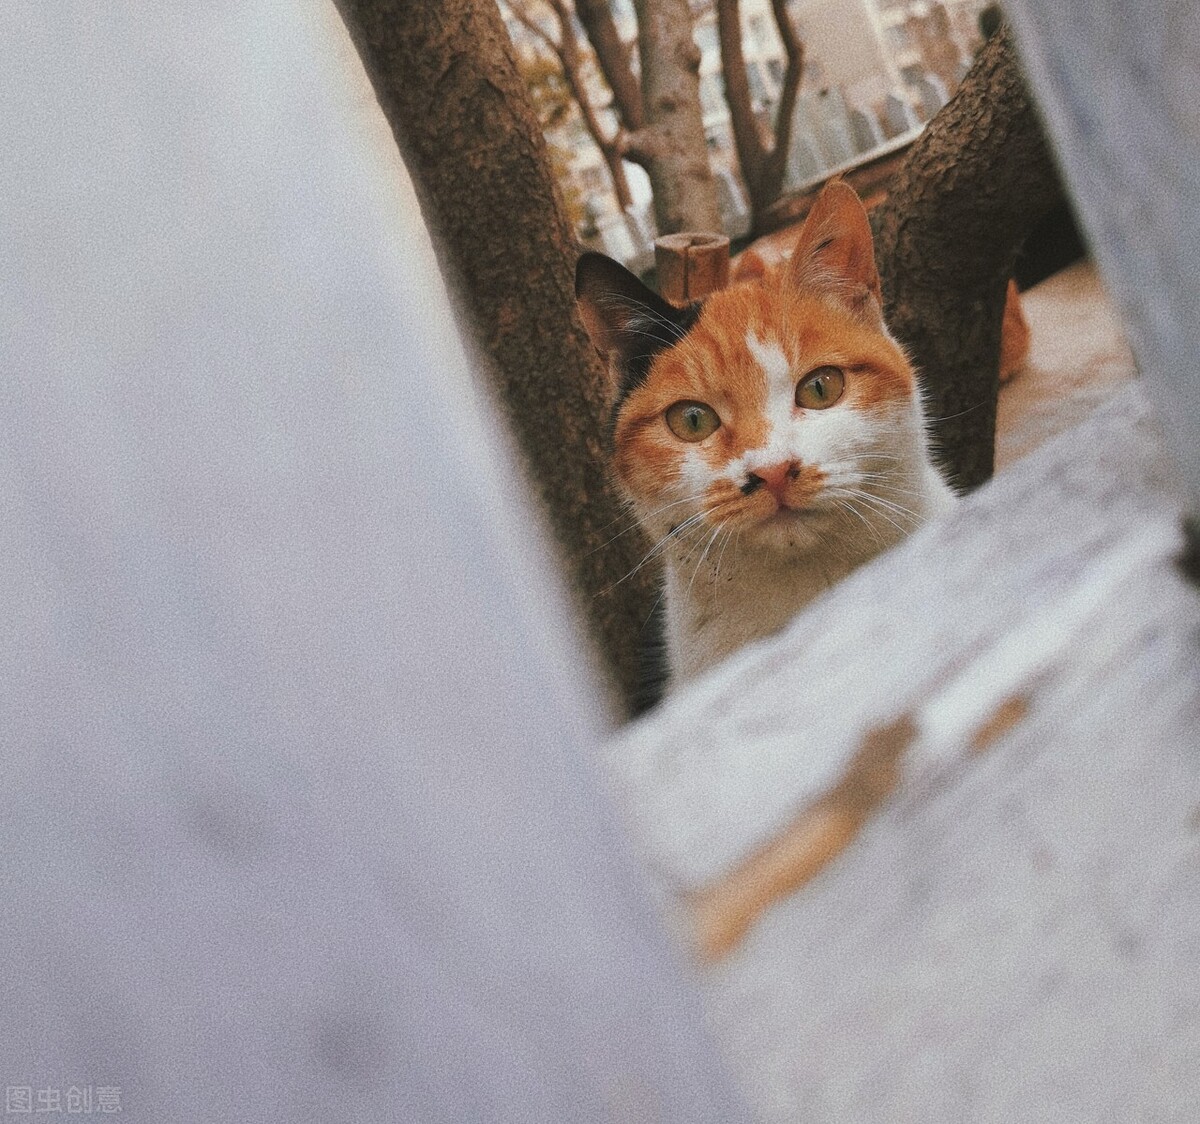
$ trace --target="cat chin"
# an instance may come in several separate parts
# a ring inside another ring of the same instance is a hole
[[[791,554],[820,546],[823,541],[821,530],[826,521],[827,513],[819,510],[810,509],[782,509],[743,531],[744,540],[761,547]]]

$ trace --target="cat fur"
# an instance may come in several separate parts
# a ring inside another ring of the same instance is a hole
[[[820,593],[954,504],[954,496],[933,462],[916,374],[882,320],[879,281],[866,213],[851,187],[838,181],[827,186],[810,213],[789,261],[680,310],[666,303],[621,266],[600,254],[584,254],[577,269],[577,296],[584,324],[609,365],[613,405],[610,424],[612,469],[664,568],[665,645],[671,687],[687,681],[743,645],[777,631]],[[703,404],[716,412],[720,426],[703,441],[684,442],[670,429],[665,412],[679,401]],[[845,380],[841,397],[829,407],[810,409],[797,405],[798,382],[824,368],[836,368]]]

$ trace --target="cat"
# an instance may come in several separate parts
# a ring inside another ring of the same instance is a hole
[[[866,212],[852,188],[836,180],[827,185],[809,213],[790,261],[681,309],[671,306],[615,261],[590,251],[579,258],[576,275],[577,304],[591,339],[608,360],[612,405],[609,428],[612,472],[664,565],[666,689],[687,682],[740,647],[778,630],[817,595],[954,504],[954,494],[933,462],[915,371],[882,320],[880,285]]]

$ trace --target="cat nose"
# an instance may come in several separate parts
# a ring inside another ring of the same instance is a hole
[[[748,474],[746,484],[741,488],[744,494],[749,495],[763,486],[775,496],[777,500],[783,501],[783,494],[788,485],[800,476],[800,465],[793,461],[758,469]]]

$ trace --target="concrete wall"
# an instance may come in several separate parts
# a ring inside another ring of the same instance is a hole
[[[736,1120],[740,1119],[589,764],[606,724],[492,417],[474,387],[410,193],[403,190],[383,123],[368,118],[330,7],[311,1],[153,5],[62,1],[0,6],[0,288],[0,748],[6,789],[0,823],[0,1081],[12,1106],[118,1104],[130,1121]]]

